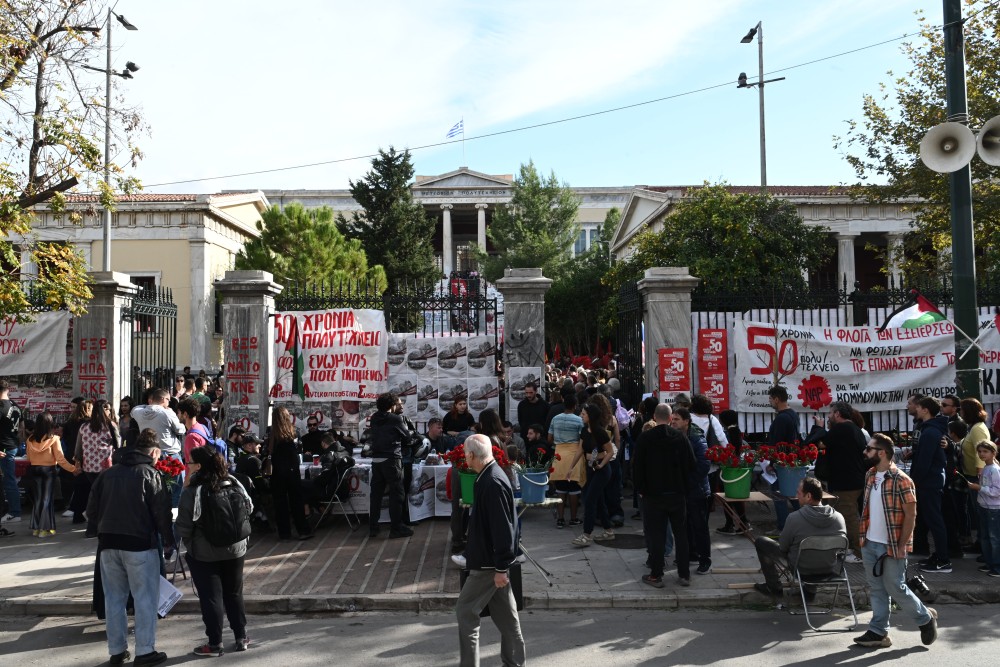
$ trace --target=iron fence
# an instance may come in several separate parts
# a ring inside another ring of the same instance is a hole
[[[126,300],[121,312],[120,324],[123,341],[128,341],[131,347],[132,367],[130,378],[130,392],[134,403],[139,402],[144,391],[153,387],[172,387],[175,378],[177,331],[177,306],[173,301],[171,288],[162,287],[148,287],[141,289]]]
[[[645,387],[643,349],[643,301],[637,282],[629,281],[621,285],[617,312],[618,318],[615,348],[619,356],[617,375],[621,388],[621,394],[628,406],[635,408],[641,399]]]

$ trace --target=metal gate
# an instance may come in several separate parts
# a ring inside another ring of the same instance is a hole
[[[644,392],[643,347],[643,301],[636,282],[627,282],[620,287],[617,316],[618,320],[615,347],[619,354],[617,376],[621,385],[621,392],[627,406],[636,408]]]
[[[123,341],[130,341],[132,358],[132,371],[130,375],[130,394],[135,405],[141,401],[143,392],[152,387],[172,388],[175,374],[176,360],[177,307],[173,301],[171,288],[147,286],[128,298],[122,309],[120,325]]]

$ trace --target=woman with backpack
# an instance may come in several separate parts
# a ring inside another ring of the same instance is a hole
[[[237,480],[229,475],[223,457],[211,445],[191,449],[190,456],[194,472],[182,493],[176,524],[177,533],[187,546],[186,558],[198,595],[208,641],[192,650],[197,656],[219,656],[223,654],[223,614],[227,617],[235,638],[235,651],[246,651],[249,646],[243,596],[243,571],[253,505],[247,492]]]
[[[83,513],[86,509],[91,485],[100,472],[112,466],[112,453],[120,446],[121,439],[114,417],[111,404],[102,398],[94,402],[89,423],[81,425],[77,435],[73,458],[82,472],[85,479],[76,485],[70,509],[74,511],[72,523],[77,524],[85,523]]]

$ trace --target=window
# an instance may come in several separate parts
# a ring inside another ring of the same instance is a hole
[[[574,255],[577,256],[582,254],[586,251],[587,247],[587,241],[586,230],[581,229],[578,236],[574,246]]]
[[[155,300],[156,290],[157,285],[155,276],[140,276],[132,275],[130,278],[131,282],[139,287],[136,297],[145,297],[140,301]],[[155,333],[157,332],[155,315],[147,314],[135,313],[133,323],[133,331],[143,333]],[[136,308],[140,299],[133,300],[133,308]]]

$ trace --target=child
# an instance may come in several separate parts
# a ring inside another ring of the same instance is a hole
[[[997,446],[988,440],[977,444],[976,449],[978,456],[986,464],[980,474],[979,483],[969,482],[969,488],[978,491],[978,504],[980,541],[985,564],[979,569],[991,577],[1000,577],[1000,467],[996,463]]]

